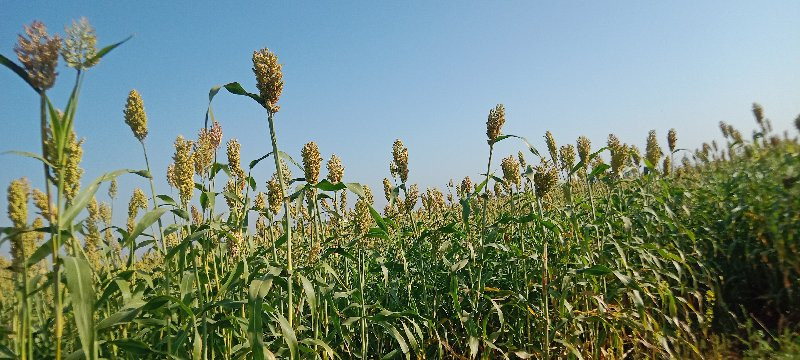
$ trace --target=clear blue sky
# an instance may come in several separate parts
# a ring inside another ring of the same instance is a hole
[[[171,2],[49,2],[0,0],[0,53],[13,58],[12,49],[23,26],[38,18],[59,33],[70,20],[85,16],[95,25],[101,46],[135,34],[134,38],[108,56],[86,76],[76,126],[78,134],[87,138],[84,150],[85,182],[112,168],[144,168],[139,146],[122,119],[122,111],[130,88],[141,92],[149,118],[148,143],[159,193],[169,192],[164,176],[177,134],[193,137],[202,125],[210,87],[236,80],[255,92],[250,59],[253,50],[269,46],[284,65],[285,87],[277,120],[280,146],[298,159],[303,143],[316,140],[326,160],[333,152],[344,158],[346,180],[367,183],[380,195],[380,179],[387,177],[392,141],[400,137],[410,149],[410,181],[424,186],[443,186],[450,178],[477,177],[486,167],[485,121],[490,107],[503,102],[508,112],[504,132],[526,136],[543,149],[542,134],[551,129],[560,145],[585,134],[599,147],[611,131],[627,142],[642,145],[649,129],[656,129],[663,143],[668,128],[677,128],[680,146],[694,148],[704,141],[720,137],[717,122],[730,122],[749,135],[754,123],[749,109],[753,101],[761,102],[777,130],[792,129],[791,122],[800,112],[800,1],[567,2],[326,2]],[[0,105],[2,120],[0,150],[38,151],[38,104],[35,94],[11,72],[0,68]],[[214,103],[226,137],[242,141],[244,163],[269,151],[265,112],[247,99],[220,92]],[[13,178],[27,176],[40,185],[41,165],[31,160],[3,154],[0,158],[0,183],[4,189]],[[64,67],[51,98],[63,106],[72,78],[72,70]],[[124,177],[116,209],[124,209],[133,186],[147,187],[142,178]],[[517,142],[506,141],[498,148],[497,159],[524,148]],[[272,169],[265,161],[257,173],[260,190]],[[0,201],[5,215],[5,194]]]

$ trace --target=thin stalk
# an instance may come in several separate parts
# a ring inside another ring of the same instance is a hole
[[[479,269],[478,274],[478,281],[475,299],[475,310],[477,311],[478,307],[478,303],[481,296],[482,290],[483,250],[483,239],[485,235],[486,227],[488,201],[484,201],[482,212],[482,219],[481,232],[479,238],[479,251],[480,257],[478,261],[478,265]],[[486,183],[484,191],[487,199],[488,199],[488,183],[493,153],[493,143],[489,141],[489,155],[485,180]]]
[[[150,187],[154,210],[158,209],[158,203],[155,191],[154,183],[145,144],[143,140],[140,140],[146,165],[146,169],[150,175],[148,179]],[[165,280],[163,290],[166,295],[169,295],[170,281],[170,262],[164,262]],[[161,245],[162,254],[166,257],[167,252],[163,232],[163,227],[161,218],[159,216],[158,222],[159,234],[159,238]],[[171,318],[169,310],[167,308],[166,329],[166,339],[170,339],[170,324]],[[171,341],[167,340],[167,354],[172,355],[172,346]]]
[[[542,283],[544,307],[544,312],[546,323],[544,350],[546,359],[550,359],[550,333],[549,335],[551,324],[549,310],[549,280],[548,257],[548,241],[545,235],[543,238],[543,252],[542,256],[543,260]],[[543,218],[543,213],[541,201],[541,197],[535,191],[535,185],[534,188],[534,195],[536,198],[538,210],[540,218]]]
[[[288,298],[287,319],[290,328],[293,328],[293,321],[294,317],[293,310],[293,272],[292,249],[292,231],[289,198],[286,196],[287,184],[280,164],[276,133],[274,129],[274,113],[270,111],[268,114],[268,122],[273,152],[273,156],[279,180],[280,190],[283,197],[285,228],[287,239],[287,264]]]
[[[51,255],[53,267],[52,276],[54,303],[55,325],[54,331],[55,339],[55,358],[58,360],[61,358],[61,340],[63,328],[63,320],[60,296],[60,283],[59,242],[59,233],[56,228],[58,225],[54,216],[54,210],[52,207],[52,197],[50,185],[50,168],[47,164],[43,164],[45,185],[45,189],[47,197],[48,219],[50,224],[52,251]],[[46,99],[46,92],[41,90],[40,95],[41,135],[41,141],[43,157],[48,158],[46,142],[48,125],[47,124]]]

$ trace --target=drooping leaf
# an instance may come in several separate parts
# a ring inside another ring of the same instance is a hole
[[[63,260],[68,288],[82,349],[87,358],[92,359],[97,359],[95,339],[94,313],[95,293],[90,265],[86,260],[70,256],[63,256]]]

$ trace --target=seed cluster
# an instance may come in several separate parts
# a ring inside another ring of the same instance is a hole
[[[265,48],[253,53],[252,59],[253,67],[252,69],[256,77],[258,90],[265,106],[271,113],[275,113],[279,111],[280,107],[277,103],[281,95],[284,86],[282,70],[282,65],[278,63],[277,56],[267,48]]]
[[[135,137],[140,141],[144,141],[144,140],[148,134],[147,121],[147,117],[144,108],[143,100],[137,90],[133,89],[129,93],[124,111],[124,116],[125,122],[131,129]]]
[[[340,158],[336,154],[332,154],[331,157],[327,163],[327,167],[328,173],[327,179],[332,183],[337,183],[342,181],[345,169]]]
[[[392,155],[393,159],[390,165],[390,172],[392,176],[399,177],[402,183],[405,183],[407,180],[409,171],[408,166],[408,150],[400,139],[397,139],[393,144]]]
[[[498,104],[494,108],[490,110],[487,121],[487,130],[486,132],[489,143],[493,143],[499,136],[501,132],[503,126],[505,122],[505,109],[503,104]]]
[[[99,62],[100,58],[96,57],[97,53],[96,45],[97,39],[95,30],[84,16],[77,22],[73,21],[71,26],[65,29],[66,36],[64,40],[64,45],[61,51],[62,56],[69,67],[81,70],[91,68]]]
[[[519,164],[516,158],[512,156],[508,156],[502,160],[501,165],[502,170],[504,179],[506,182],[506,186],[510,189],[512,185],[519,185],[521,181]]]
[[[658,142],[655,130],[650,130],[648,134],[646,145],[646,150],[645,157],[653,166],[657,166],[661,157],[663,153],[661,148]]]
[[[19,34],[17,44],[14,49],[15,53],[25,69],[30,82],[37,90],[46,90],[51,88],[54,84],[57,74],[56,70],[61,44],[61,39],[58,35],[50,36],[47,32],[46,26],[41,21],[35,21],[29,26],[24,27],[27,38]]]

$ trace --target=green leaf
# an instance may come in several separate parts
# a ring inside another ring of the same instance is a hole
[[[94,314],[95,291],[92,282],[92,277],[91,268],[89,264],[86,260],[70,256],[63,256],[64,268],[71,301],[82,349],[89,359],[97,359],[95,337]]]
[[[275,313],[275,316],[278,322],[282,332],[283,338],[289,348],[291,355],[292,359],[298,359],[298,343],[295,332],[289,325],[287,320],[279,313]]]
[[[135,240],[143,231],[149,227],[159,219],[168,209],[162,208],[158,208],[147,213],[139,220],[133,230],[124,241],[124,243]]]
[[[128,323],[134,320],[138,314],[141,308],[142,303],[138,307],[130,308],[127,307],[122,309],[102,320],[97,323],[96,327],[96,331],[100,332],[99,331],[107,329],[117,325]]]
[[[530,152],[535,155],[541,158],[541,156],[538,150],[533,146],[530,143],[525,137],[514,135],[508,134],[510,135],[503,135],[498,137],[494,142],[495,143],[496,143],[506,138],[513,137],[513,138],[517,138],[523,141],[527,146]]]
[[[603,265],[602,265],[597,264],[590,267],[579,270],[578,269],[578,273],[585,273],[594,276],[599,276],[606,275],[612,273],[611,269]]]
[[[603,163],[596,166],[588,176],[589,179],[592,180],[602,174],[611,167],[607,164]]]
[[[27,258],[26,263],[27,261],[27,266],[32,266],[51,254],[52,254],[52,243],[53,239],[51,238],[38,247],[31,256]],[[58,245],[64,245],[63,244]]]
[[[171,197],[167,195],[157,195],[156,197],[161,200],[162,200],[163,204],[161,205],[170,205],[174,207],[179,207],[179,206],[175,200]]]
[[[331,183],[327,179],[323,179],[323,180],[316,184],[315,187],[323,191],[337,191],[342,190],[347,188],[344,183],[339,182],[335,184]]]
[[[224,88],[231,93],[236,95],[240,95],[250,97],[263,107],[266,108],[264,101],[258,95],[251,93],[247,92],[238,82],[233,82],[225,85],[224,84]]]
[[[59,216],[59,229],[63,230],[67,229],[77,215],[83,210],[99,188],[99,187],[102,182],[109,181],[124,173],[131,173],[146,177],[144,176],[145,172],[141,170],[121,169],[104,174],[94,180],[84,189],[73,198],[71,206]]]
[[[378,212],[370,205],[369,207],[370,213],[372,217],[375,221],[379,228],[385,232],[386,233],[388,233],[388,227],[386,223]]]
[[[270,152],[254,160],[252,160],[249,164],[249,169],[252,169],[259,163],[263,160],[269,157],[272,153],[273,152]]]
[[[29,85],[35,91],[39,91],[32,83],[29,78],[27,72],[21,67],[9,59],[2,55],[0,55],[0,64],[2,64],[11,70],[15,73]]]
[[[313,284],[304,276],[301,274],[299,274],[300,279],[305,293],[312,313],[316,313],[316,295]]]
[[[197,329],[195,327],[194,331],[194,335],[193,346],[192,356],[193,360],[200,360],[202,355],[202,348],[203,346],[202,339]]]
[[[96,53],[93,57],[86,61],[89,62],[93,62],[98,61],[104,56],[117,47],[131,39],[134,35],[129,36],[123,40],[114,44],[106,46]]]
[[[125,338],[127,339],[122,339],[112,340],[107,343],[114,345],[128,353],[133,354],[146,355],[150,355],[154,353],[153,349],[143,342],[135,339]]]
[[[361,198],[365,198],[364,186],[358,183],[344,183],[344,184],[348,190],[349,190]]]
[[[0,345],[0,359],[4,359],[3,360],[7,359],[11,360],[16,359],[18,358],[14,352],[10,349],[4,345]]]
[[[21,156],[28,157],[38,160],[51,167],[51,168],[55,168],[55,166],[44,158],[41,155],[30,152],[20,151],[15,151],[11,150],[13,151],[6,151],[1,154],[12,154]]]

